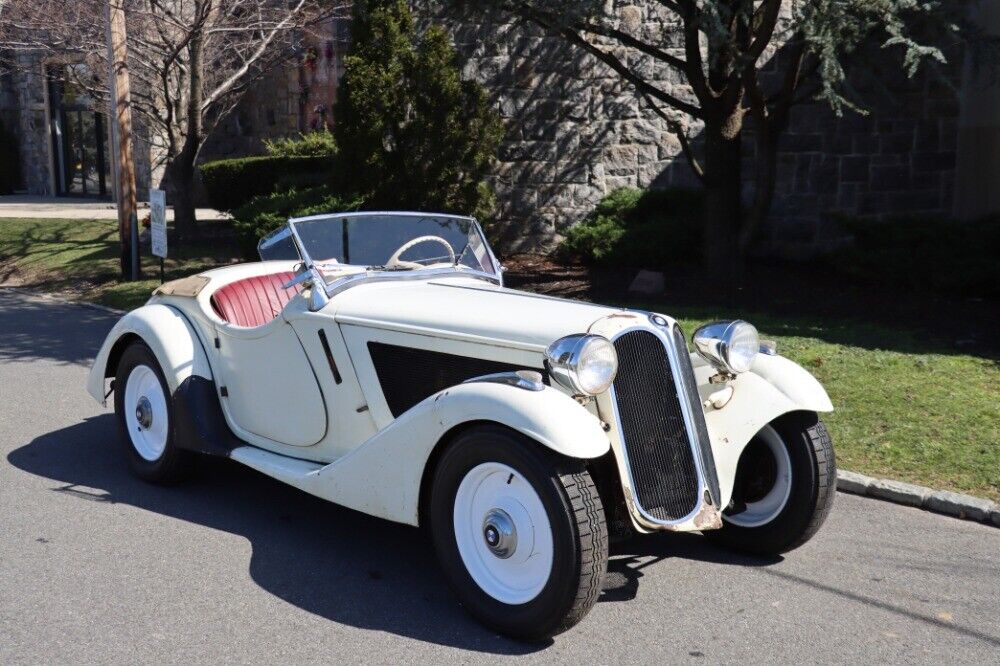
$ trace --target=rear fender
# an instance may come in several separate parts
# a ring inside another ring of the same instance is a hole
[[[151,350],[159,363],[171,395],[188,377],[196,376],[211,380],[212,375],[207,356],[193,327],[179,310],[163,304],[148,304],[128,313],[117,322],[106,338],[92,366],[87,383],[88,393],[101,404],[105,404],[107,378],[114,376],[118,359],[128,341],[136,337],[142,340]]]
[[[419,502],[424,469],[435,447],[456,427],[473,422],[494,422],[514,429],[557,453],[573,458],[590,459],[599,457],[609,450],[610,444],[598,418],[570,397],[554,388],[546,387],[538,392],[502,384],[473,382],[459,385],[440,392],[416,405],[350,453],[293,484],[309,492],[339,504],[390,520],[415,525],[419,522]]]
[[[805,369],[785,357],[759,354],[749,372],[740,375],[728,384],[733,390],[730,400],[720,408],[705,406],[705,416],[719,478],[722,507],[726,506],[731,498],[737,465],[742,451],[761,428],[783,415],[794,411],[829,412],[834,408],[823,386]],[[715,372],[702,361],[692,359],[696,364],[696,374],[701,400],[706,401],[720,390],[725,390],[723,385],[709,383],[708,378]]]

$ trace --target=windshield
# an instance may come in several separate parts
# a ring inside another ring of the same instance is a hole
[[[388,271],[462,267],[496,276],[495,260],[475,219],[455,216],[403,213],[352,213],[289,220],[289,224],[266,236],[257,247],[262,260],[302,260],[328,270],[332,265],[344,264]],[[306,256],[301,256],[295,242],[296,233]]]

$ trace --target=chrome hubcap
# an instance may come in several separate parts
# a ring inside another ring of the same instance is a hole
[[[152,406],[149,400],[146,396],[142,396],[139,400],[137,404],[135,413],[138,424],[144,429],[149,429],[153,422]]]
[[[494,508],[487,513],[483,523],[483,535],[487,548],[497,557],[503,559],[509,558],[517,548],[517,534],[514,522],[506,512],[500,509]]]

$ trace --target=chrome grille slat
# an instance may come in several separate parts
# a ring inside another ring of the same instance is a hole
[[[657,521],[668,522],[680,520],[695,510],[699,504],[699,465],[695,459],[681,401],[687,398],[678,394],[674,373],[664,341],[651,331],[638,329],[625,332],[615,338],[614,343],[619,359],[619,370],[613,386],[619,427],[637,504],[641,510]],[[682,350],[686,358],[686,345]]]
[[[673,331],[674,346],[677,351],[679,369],[689,406],[695,431],[694,435],[699,445],[699,449],[706,486],[710,490],[713,501],[717,503],[721,497],[719,480],[710,441],[697,387],[697,383],[694,373],[684,334],[679,326],[674,326]]]

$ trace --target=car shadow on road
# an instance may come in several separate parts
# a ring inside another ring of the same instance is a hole
[[[494,634],[467,616],[446,586],[427,538],[422,530],[381,520],[325,502],[228,460],[202,458],[194,480],[174,486],[154,486],[133,477],[122,454],[114,415],[105,414],[41,436],[10,453],[7,458],[13,467],[57,482],[51,490],[91,501],[125,504],[244,537],[253,545],[248,574],[261,588],[302,609],[341,624],[392,633],[447,646],[493,654],[526,654],[541,650],[552,643],[524,644]],[[601,601],[609,602],[634,599],[644,569],[669,557],[696,558],[742,565],[762,563],[719,551],[696,535],[670,535],[668,539],[635,540],[614,546],[607,588]]]

